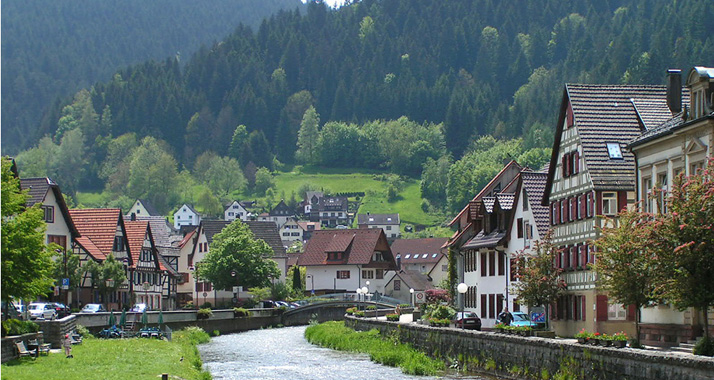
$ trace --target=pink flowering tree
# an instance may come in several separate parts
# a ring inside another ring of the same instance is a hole
[[[546,314],[546,324],[549,320],[549,305],[554,304],[564,292],[567,286],[560,276],[562,269],[555,268],[555,257],[560,251],[552,242],[552,231],[549,231],[544,238],[539,241],[534,242],[533,254],[526,254],[521,251],[514,257],[518,281],[513,283],[512,287],[520,302],[530,307],[537,306],[544,306]]]
[[[708,309],[714,305],[714,159],[710,159],[705,169],[687,177],[679,175],[674,181],[670,195],[667,199],[667,213],[657,216],[653,226],[653,237],[651,246],[658,256],[660,274],[658,290],[663,296],[681,310],[692,307],[702,311],[705,337],[709,338]]]
[[[635,210],[624,210],[619,214],[616,223],[604,223],[615,227],[608,227],[600,229],[600,237],[594,243],[597,249],[597,260],[591,267],[597,272],[597,283],[600,288],[608,293],[609,297],[626,306],[634,304],[636,312],[635,319],[636,341],[640,338],[640,308],[648,303],[656,299],[655,295],[656,281],[658,277],[657,258],[655,253],[650,247],[653,236],[653,222],[651,214],[642,213]]]

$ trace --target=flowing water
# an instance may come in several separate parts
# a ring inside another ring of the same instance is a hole
[[[304,337],[305,326],[258,330],[221,336],[212,338],[210,343],[199,345],[199,349],[205,368],[209,370],[215,380],[221,379],[252,380],[330,380],[334,379],[345,380],[359,380],[380,379],[401,380],[412,379],[427,380],[436,379],[432,377],[405,375],[399,368],[385,366],[371,362],[368,355],[342,352],[316,346],[309,343]],[[485,380],[489,378],[470,376],[466,377],[455,374],[447,374],[439,379],[480,379]]]

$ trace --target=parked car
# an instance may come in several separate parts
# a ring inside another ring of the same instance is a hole
[[[283,301],[274,301],[275,305],[275,307],[281,307],[290,308],[290,306],[287,302]]]
[[[0,308],[2,311],[2,320],[11,319],[18,319],[22,320],[24,314],[20,310],[19,306],[25,306],[23,305],[15,305],[11,302],[8,306],[3,302],[1,303]]]
[[[90,313],[105,312],[107,311],[103,306],[102,304],[87,304],[81,309],[80,313]]]
[[[63,318],[71,314],[70,308],[67,306],[61,303],[51,303],[51,304],[55,309],[57,312],[57,317],[59,318]]]
[[[136,304],[132,306],[132,308],[128,311],[132,312],[136,312],[143,313],[146,309],[148,312],[147,305],[143,303],[142,303],[138,304]]]
[[[57,318],[57,311],[52,303],[31,303],[28,307],[30,314],[30,320],[41,319],[52,320]]]
[[[479,317],[473,312],[457,312],[455,316],[452,321],[458,329],[459,328],[478,330],[481,330],[481,321]]]
[[[511,323],[512,326],[528,326],[534,328],[538,327],[537,323],[531,321],[530,318],[528,314],[523,312],[512,312],[513,320]]]

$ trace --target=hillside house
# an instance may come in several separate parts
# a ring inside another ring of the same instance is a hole
[[[368,212],[367,214],[357,214],[358,228],[380,228],[384,230],[385,234],[390,241],[401,237],[400,228],[400,218],[398,213],[394,214],[372,214]]]
[[[306,275],[310,282],[311,289],[320,294],[329,293],[341,293],[345,292],[354,293],[357,288],[368,286],[370,293],[378,292],[384,295],[386,280],[385,272],[396,269],[396,263],[384,232],[380,229],[345,229],[343,230],[327,230],[315,231],[298,260],[298,265],[306,267]]]
[[[178,230],[183,226],[198,226],[201,221],[201,217],[199,213],[189,204],[183,204],[174,214],[174,228]]]
[[[653,195],[653,189],[657,188],[665,191],[664,196],[675,178],[679,175],[689,176],[704,168],[708,159],[713,156],[714,136],[714,68],[708,67],[694,67],[686,74],[686,88],[683,98],[679,90],[682,80],[680,70],[669,70],[666,103],[674,115],[668,119],[670,112],[662,112],[663,117],[655,120],[642,119],[644,129],[643,133],[630,142],[628,147],[637,158],[636,178],[637,200],[641,201],[644,211],[654,213],[665,212],[663,194]],[[641,338],[642,344],[664,346],[673,345],[691,340],[702,334],[703,315],[692,309],[679,311],[671,305],[664,303],[641,308]],[[714,335],[714,314],[710,312],[710,336]],[[664,109],[663,100],[659,100],[660,106],[656,109]]]
[[[291,218],[283,224],[279,229],[280,236],[282,240],[284,245],[289,245],[295,241],[303,241],[303,229],[295,218]]]
[[[154,206],[148,200],[144,199],[137,199],[127,213],[128,216],[133,215],[144,217],[153,216],[162,216]]]
[[[319,222],[303,221],[298,221],[297,224],[302,229],[302,234],[303,242],[309,241],[311,237],[313,232],[316,231],[321,230],[321,226]]]
[[[229,222],[238,219],[244,221],[249,220],[251,215],[250,213],[240,201],[234,201],[224,207],[224,220]]]

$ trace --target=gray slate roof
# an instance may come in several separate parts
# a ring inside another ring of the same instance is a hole
[[[145,199],[138,199],[149,214],[151,216],[161,216],[161,214],[153,205],[149,200]]]
[[[358,224],[379,225],[399,225],[400,221],[399,214],[397,213],[395,214],[358,214],[357,218],[358,220]]]
[[[256,238],[264,240],[273,250],[274,254],[274,257],[287,257],[286,250],[282,243],[276,224],[270,221],[249,221],[243,222],[239,220],[234,221],[247,224],[249,228],[253,233]],[[210,245],[212,242],[213,236],[221,231],[231,222],[219,220],[202,221],[202,226],[208,242]]]
[[[543,172],[536,172],[528,170],[524,170],[521,174],[523,186],[528,196],[529,206],[534,217],[537,229],[541,238],[546,235],[550,225],[549,207],[541,205],[544,194],[547,178],[547,173]]]
[[[39,178],[24,178],[20,179],[20,185],[22,190],[28,190],[28,194],[30,197],[26,204],[29,208],[30,207],[38,203],[42,204],[48,191],[52,185],[57,186],[57,185],[54,181],[47,177],[41,177]]]

